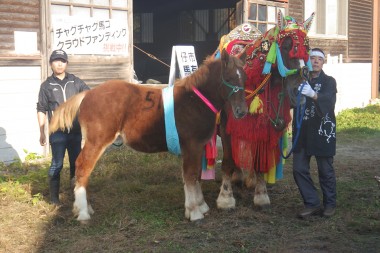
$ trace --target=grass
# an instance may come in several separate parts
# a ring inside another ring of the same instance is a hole
[[[358,108],[342,111],[337,117],[337,132],[344,135],[349,135],[356,138],[368,138],[374,135],[380,134],[380,128],[379,124],[380,120],[380,107],[378,103],[374,105],[370,105],[365,108],[366,109]]]
[[[73,195],[69,183],[67,161],[62,172],[61,192],[60,196],[64,204],[61,208],[56,208],[48,203],[47,176],[49,161],[31,159],[26,163],[17,162],[10,165],[0,164],[0,252],[380,252],[380,188],[372,177],[380,174],[378,151],[380,147],[380,105],[375,105],[360,109],[345,110],[337,116],[338,147],[335,162],[338,193],[338,210],[336,215],[329,220],[316,217],[306,220],[295,219],[294,214],[302,205],[300,196],[291,175],[291,158],[285,165],[285,178],[268,189],[272,204],[270,208],[261,210],[252,206],[253,193],[245,189],[236,188],[234,192],[238,207],[232,211],[217,210],[215,201],[219,192],[221,174],[218,169],[216,181],[205,181],[202,186],[205,198],[210,207],[210,214],[201,222],[191,223],[184,219],[184,194],[180,168],[182,162],[180,158],[169,154],[142,154],[125,147],[110,148],[99,161],[91,177],[89,191],[89,197],[95,210],[90,226],[80,226],[72,216],[71,210]],[[315,163],[311,173],[316,177]]]

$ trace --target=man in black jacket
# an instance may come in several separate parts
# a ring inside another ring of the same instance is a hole
[[[311,76],[310,84],[306,83],[301,90],[301,93],[306,96],[306,106],[298,141],[296,144],[293,155],[293,175],[296,183],[302,196],[305,208],[298,214],[298,217],[305,218],[311,215],[319,214],[323,211],[323,216],[328,217],[334,215],[336,206],[336,179],[333,164],[333,160],[336,150],[336,122],[334,110],[335,108],[337,88],[335,79],[333,77],[326,75],[322,69],[325,58],[324,52],[318,48],[313,48],[310,54],[310,57],[313,69]],[[323,209],[319,199],[317,190],[310,175],[310,162],[311,156],[315,156],[317,162],[319,181],[323,196]],[[296,134],[295,120],[293,120],[293,144]]]
[[[89,87],[80,79],[74,75],[66,72],[68,61],[67,53],[62,50],[56,50],[52,52],[49,61],[53,74],[46,79],[41,85],[37,105],[37,114],[40,131],[40,143],[42,146],[46,145],[45,126],[47,111],[49,120],[50,120],[56,108],[72,96],[85,90],[89,90]],[[81,142],[82,138],[79,124],[77,120],[73,125],[73,129],[62,131],[57,131],[49,136],[49,141],[51,145],[52,159],[51,165],[48,173],[49,179],[50,201],[54,204],[59,205],[60,170],[62,170],[64,157],[67,150],[69,156],[70,170],[70,177],[73,181],[75,174],[75,161],[81,150]]]

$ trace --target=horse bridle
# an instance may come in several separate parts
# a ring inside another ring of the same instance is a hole
[[[231,88],[231,92],[229,93],[228,97],[229,99],[231,95],[232,96],[235,92],[236,93],[240,90],[244,90],[244,88],[243,87],[235,86],[228,82],[224,80],[223,76],[220,78],[222,79],[222,83],[228,87]]]

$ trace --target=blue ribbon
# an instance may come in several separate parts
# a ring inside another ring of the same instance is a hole
[[[164,111],[165,122],[166,140],[168,149],[170,153],[172,153],[176,155],[180,155],[181,153],[181,149],[179,141],[179,138],[175,122],[174,109],[174,105],[173,92],[174,86],[170,86],[165,88],[162,90],[163,101]]]

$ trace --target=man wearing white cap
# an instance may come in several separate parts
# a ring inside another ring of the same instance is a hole
[[[299,218],[305,218],[312,215],[322,214],[325,217],[330,217],[334,215],[336,206],[336,179],[333,164],[333,160],[336,150],[336,122],[334,110],[335,108],[337,88],[335,79],[325,74],[322,70],[325,58],[324,52],[318,48],[311,49],[310,57],[313,69],[311,75],[310,84],[306,83],[300,90],[302,94],[306,97],[306,106],[298,141],[296,144],[293,155],[293,175],[304,202],[304,208],[298,215]],[[323,196],[323,205],[321,205],[317,190],[310,174],[310,164],[311,156],[315,157],[317,164],[319,181]],[[296,127],[293,120],[293,139],[296,134]]]

